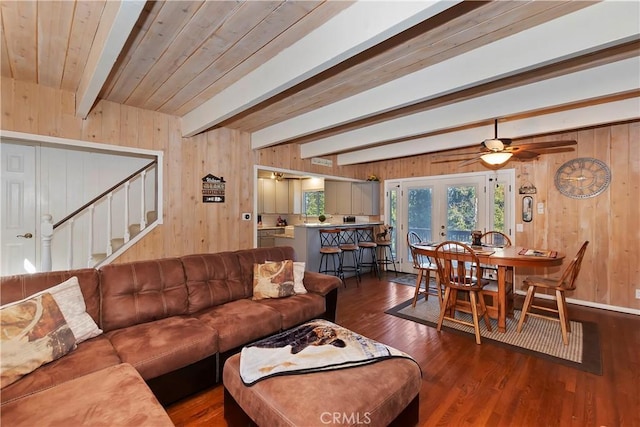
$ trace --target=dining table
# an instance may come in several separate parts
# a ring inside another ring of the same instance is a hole
[[[528,250],[527,248],[515,246],[501,247],[484,246],[477,248],[472,246],[478,257],[479,263],[495,266],[497,270],[498,306],[498,314],[497,319],[499,332],[506,332],[507,302],[507,274],[508,270],[512,270],[516,267],[536,268],[547,268],[562,265],[564,259],[566,255],[558,251],[544,249]],[[438,243],[428,243],[416,244],[414,245],[426,255],[435,258],[435,251]],[[532,254],[524,255],[528,252]]]

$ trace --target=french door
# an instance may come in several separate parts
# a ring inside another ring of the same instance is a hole
[[[385,213],[390,220],[386,221],[395,228],[393,247],[396,258],[400,264],[402,271],[413,272],[406,239],[407,233],[416,232],[423,241],[438,242],[447,240],[470,241],[471,232],[475,230],[499,230],[510,236],[513,242],[514,216],[514,196],[512,190],[515,179],[514,169],[496,172],[484,172],[385,181],[386,194]]]

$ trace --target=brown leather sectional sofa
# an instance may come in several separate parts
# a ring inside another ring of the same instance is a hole
[[[171,425],[159,402],[166,405],[218,382],[224,361],[247,343],[315,318],[335,321],[337,290],[341,283],[337,277],[306,271],[303,280],[308,293],[277,299],[252,300],[254,263],[295,259],[293,247],[273,247],[209,254],[204,254],[104,266],[98,270],[86,269],[0,277],[0,303],[4,305],[58,284],[73,276],[78,277],[88,312],[104,333],[81,343],[75,350],[57,360],[43,366],[1,390],[0,422],[6,425],[25,425],[37,419],[39,426],[59,422],[69,425],[81,425],[97,421],[101,424]]]

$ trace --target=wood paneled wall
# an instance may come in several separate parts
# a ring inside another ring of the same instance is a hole
[[[116,262],[123,262],[196,253],[214,252],[251,247],[253,243],[253,230],[240,220],[241,212],[253,212],[253,163],[249,135],[226,129],[215,130],[185,140],[180,135],[180,118],[100,100],[85,120],[75,117],[75,101],[74,94],[30,83],[3,78],[1,82],[2,119],[0,128],[7,130],[154,150],[164,151],[164,223],[139,243],[119,257]],[[226,203],[202,204],[201,179],[209,173],[226,179]]]
[[[576,291],[570,294],[571,298],[602,304],[636,309],[640,309],[640,300],[635,299],[635,289],[640,289],[640,121],[636,121],[557,134],[518,142],[537,142],[553,140],[575,139],[578,143],[576,151],[542,156],[536,160],[525,162],[512,161],[504,167],[516,169],[516,223],[523,223],[524,231],[516,234],[517,246],[555,248],[567,254],[567,263],[571,260],[586,239],[590,242],[582,267]],[[488,170],[480,162],[466,167],[458,167],[457,162],[435,163],[431,154],[351,166],[327,168],[312,165],[306,160],[300,160],[294,146],[279,146],[260,151],[257,161],[262,165],[333,175],[364,179],[373,172],[382,180]],[[554,173],[565,162],[576,157],[594,157],[605,162],[612,171],[611,187],[597,197],[581,200],[570,199],[560,194],[554,186]],[[523,195],[517,194],[517,188],[529,182],[535,185],[533,222],[526,223],[521,220]],[[559,274],[564,267],[558,267],[545,271],[517,270],[516,287],[521,290],[523,277],[534,274]],[[544,214],[537,214],[537,203],[544,203]],[[474,147],[465,151],[477,151]]]
[[[272,147],[252,152],[248,134],[226,129],[218,129],[185,139],[180,137],[180,122],[176,117],[102,101],[95,106],[86,121],[75,117],[75,100],[73,94],[36,85],[3,78],[1,87],[2,129],[163,151],[165,164],[164,224],[116,261],[122,262],[203,252],[212,252],[253,247],[253,229],[240,219],[242,212],[253,212],[253,164],[327,175],[364,179],[371,174],[376,174],[380,180],[486,170],[481,164],[458,168],[455,163],[433,163],[433,155],[424,155],[360,165],[340,166],[327,167],[311,164],[309,159],[300,159],[298,146],[294,144]],[[532,223],[524,223],[524,231],[516,236],[518,245],[557,248],[572,257],[585,239],[591,242],[582,267],[577,290],[571,296],[577,299],[609,305],[640,309],[640,300],[635,299],[635,289],[640,286],[640,121],[563,133],[533,140],[576,139],[578,144],[575,152],[543,156],[532,162],[511,162],[506,166],[516,168],[517,187],[529,181],[537,187],[534,203],[545,203],[545,214],[539,215],[535,209]],[[608,190],[593,199],[573,200],[560,195],[552,183],[555,172],[563,162],[575,157],[595,157],[607,163],[612,169],[612,183]],[[201,178],[209,173],[224,177],[226,184],[226,203],[204,205],[201,200]],[[516,195],[517,218],[521,217],[521,195]],[[523,276],[534,272],[519,270],[516,280],[519,285]],[[556,268],[546,273],[557,273],[562,269]]]

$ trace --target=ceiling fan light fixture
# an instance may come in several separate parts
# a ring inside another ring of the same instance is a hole
[[[281,181],[283,179],[284,175],[283,173],[279,172],[272,172],[271,179],[273,179],[277,181]]]
[[[492,165],[499,165],[504,163],[508,161],[512,157],[513,153],[509,152],[492,152],[481,155],[481,159],[485,162]]]

